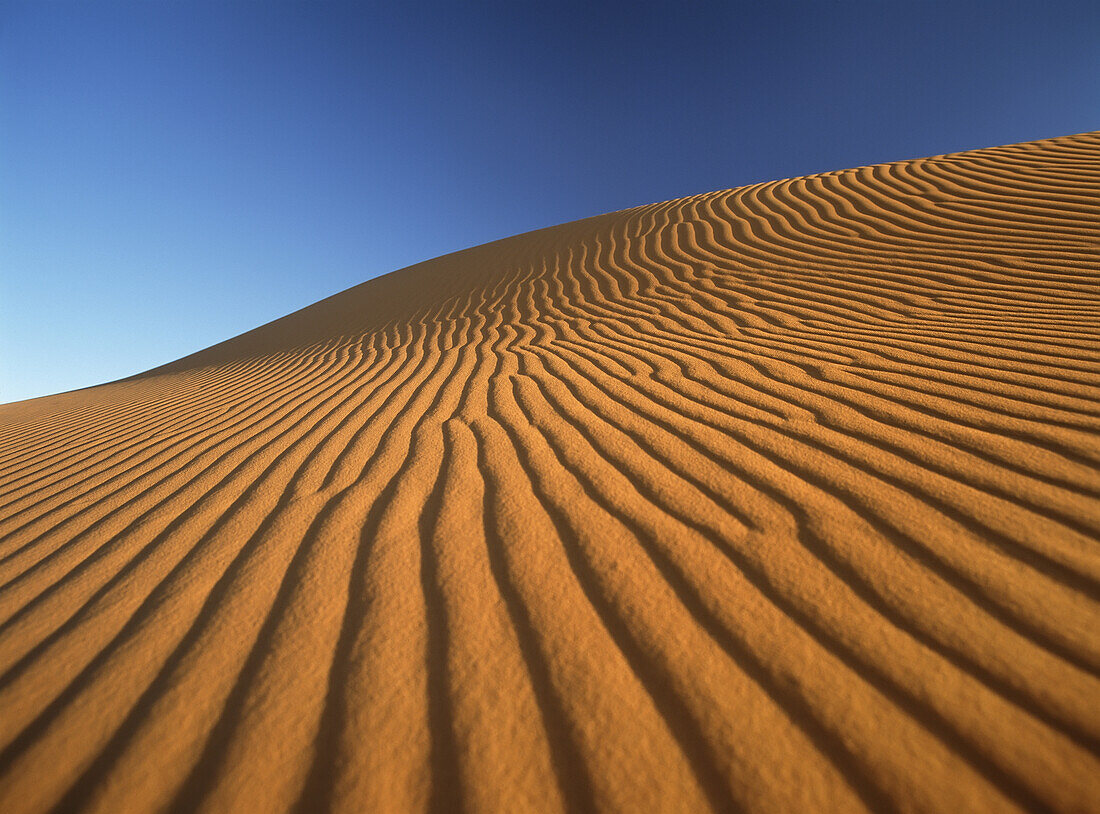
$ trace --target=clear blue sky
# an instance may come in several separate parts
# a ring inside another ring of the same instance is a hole
[[[139,372],[230,337],[379,274],[467,246],[612,210],[768,179],[1100,129],[1100,2],[1088,2],[725,2],[438,3],[212,2],[0,1],[0,403],[86,386]]]

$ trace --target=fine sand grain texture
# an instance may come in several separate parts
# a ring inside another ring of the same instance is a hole
[[[1100,133],[768,182],[605,215],[461,251],[369,282],[227,342],[126,381],[0,407],[0,812],[760,811],[1100,811]]]

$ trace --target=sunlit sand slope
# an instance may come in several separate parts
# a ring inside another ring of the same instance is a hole
[[[452,254],[372,281],[169,366],[114,384],[0,407],[0,812],[315,811],[923,811],[1100,810],[1100,134],[1091,134],[759,184],[597,217]]]

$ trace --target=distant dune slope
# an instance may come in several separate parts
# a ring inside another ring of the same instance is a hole
[[[0,407],[0,812],[275,811],[929,811],[1100,811],[1100,133],[769,182],[615,213],[462,251],[372,281],[225,343],[127,381]]]

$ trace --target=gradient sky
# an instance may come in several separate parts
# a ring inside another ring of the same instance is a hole
[[[86,386],[142,371],[238,334],[372,277],[434,256],[524,231],[631,206],[777,178],[1100,129],[1100,2],[846,2],[508,3],[143,2],[0,2],[0,403]]]

